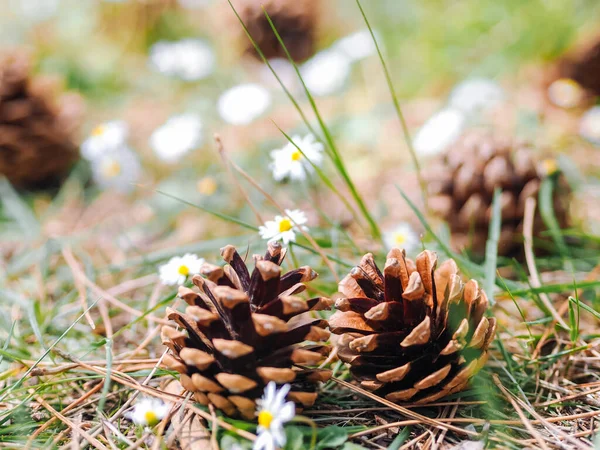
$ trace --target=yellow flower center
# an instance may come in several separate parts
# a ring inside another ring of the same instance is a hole
[[[99,125],[93,129],[91,133],[92,135],[92,136],[96,137],[100,136],[105,133],[106,127],[103,125]]]
[[[200,194],[204,195],[209,196],[215,193],[218,187],[216,182],[213,177],[206,177],[197,182],[197,189]]]
[[[103,175],[107,178],[113,178],[117,176],[121,173],[121,166],[118,161],[114,160],[110,160],[103,165],[102,170]]]
[[[273,416],[269,411],[261,411],[258,416],[258,424],[264,428],[269,430],[272,421],[274,417]]]
[[[282,219],[279,224],[279,231],[281,232],[285,232],[291,230],[293,226],[292,221],[288,218],[286,217]]]
[[[547,175],[551,175],[557,172],[559,169],[557,161],[554,159],[551,158],[543,160],[542,164],[545,171]]]
[[[154,411],[147,411],[144,413],[144,417],[149,426],[153,426],[159,422],[159,418],[158,417]]]
[[[181,275],[186,276],[188,275],[190,271],[189,267],[185,265],[181,265],[178,269],[178,273]]]
[[[394,236],[394,240],[395,244],[399,245],[403,245],[406,241],[406,235],[402,233],[396,233]]]
[[[572,79],[562,78],[552,83],[548,91],[550,99],[559,106],[569,108],[575,107],[580,104],[584,96],[584,91],[578,83]]]
[[[292,162],[293,161],[298,161],[302,158],[302,154],[299,150],[295,150],[291,155]]]

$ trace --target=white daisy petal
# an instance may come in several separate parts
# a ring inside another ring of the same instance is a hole
[[[301,66],[300,70],[304,81],[308,89],[312,95],[321,96],[330,95],[341,91],[348,81],[351,69],[351,59],[343,52],[334,48],[330,48],[319,52]]]
[[[198,39],[184,39],[182,40],[173,42],[161,41],[154,44],[150,49],[149,62],[150,66],[158,72],[171,77],[179,78],[185,81],[195,81],[206,77],[213,73],[215,66],[215,55],[210,45],[205,41]]]
[[[247,125],[265,113],[271,103],[271,96],[268,90],[262,86],[257,84],[248,83],[232,87],[223,93],[218,100],[217,105],[218,112],[223,120],[228,123],[235,125]]]
[[[289,393],[291,386],[287,384],[282,386],[278,391],[275,382],[269,382],[264,391],[262,398],[257,401],[258,429],[258,436],[253,446],[253,450],[273,450],[284,447],[286,443],[286,437],[283,425],[293,419],[295,415],[295,407],[293,402],[288,402],[284,404],[286,395]]]
[[[401,223],[391,230],[383,233],[383,238],[388,250],[392,248],[398,248],[405,249],[407,253],[410,253],[418,248],[420,243],[419,235],[415,232],[411,225],[407,223]]]
[[[180,285],[184,283],[188,277],[200,273],[201,268],[205,261],[193,254],[188,253],[181,257],[177,256],[173,257],[165,264],[159,266],[159,277],[162,283],[166,285]]]
[[[166,403],[159,399],[151,398],[144,398],[138,401],[137,401],[132,410],[126,413],[125,416],[127,418],[137,425],[146,426],[153,426],[166,417],[172,405]]]
[[[285,179],[296,180],[302,180],[306,179],[307,175],[314,172],[314,166],[321,166],[323,159],[322,153],[324,148],[322,143],[318,142],[312,134],[309,134],[304,137],[294,136],[291,138],[292,142],[288,142],[283,148],[271,151],[270,155],[272,159],[270,166],[273,176],[276,181],[281,181]]]
[[[357,61],[368,57],[376,53],[376,46],[368,29],[364,29],[350,34],[338,40],[332,47],[342,52],[352,61]],[[381,40],[380,40],[377,32],[375,31],[376,37],[381,48]]]
[[[472,78],[459,83],[451,92],[448,103],[450,107],[455,108],[466,114],[477,114],[492,109],[503,101],[505,96],[504,92],[500,85],[493,80],[484,78]]]
[[[90,161],[101,156],[105,153],[114,151],[125,145],[128,138],[128,128],[125,122],[117,120],[103,123],[96,126],[92,131],[90,136],[85,140],[81,146],[81,150],[82,156]]]
[[[426,156],[432,156],[441,152],[456,141],[462,133],[465,125],[465,116],[461,111],[452,108],[448,108],[440,111],[432,116],[419,130],[415,136],[413,143],[415,150],[419,155]]]
[[[600,146],[600,106],[594,106],[588,110],[584,113],[580,120],[579,131],[581,136],[592,143]]]
[[[282,241],[286,246],[290,242],[295,242],[296,232],[309,229],[304,225],[307,221],[305,213],[299,210],[285,210],[286,216],[275,216],[274,221],[266,221],[264,225],[259,226],[259,235],[264,239],[271,241]]]
[[[202,138],[202,123],[198,115],[192,114],[184,114],[172,117],[164,124],[153,132],[150,138],[150,145],[158,157],[165,162],[173,163],[178,161],[186,154],[200,145]]]
[[[110,152],[103,153],[91,161],[91,168],[94,181],[101,187],[105,189],[113,189],[125,193],[130,192],[138,180],[141,173],[141,168],[139,160],[136,154],[129,147],[123,146]]]

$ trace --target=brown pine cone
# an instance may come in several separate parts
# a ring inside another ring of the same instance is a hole
[[[329,320],[332,333],[341,334],[337,344],[339,358],[350,365],[351,373],[362,387],[395,402],[407,401],[421,403],[431,402],[464,389],[472,376],[476,374],[486,362],[488,349],[495,335],[496,320],[483,316],[489,306],[487,296],[474,279],[463,284],[454,260],[447,260],[436,269],[437,255],[430,251],[424,251],[417,256],[416,263],[406,258],[404,250],[395,248],[390,251],[382,274],[370,254],[366,254],[361,261],[340,283],[339,290],[346,297],[336,300],[337,311]]]
[[[263,8],[266,10],[294,61],[299,62],[306,60],[314,54],[315,50],[316,31],[319,14],[318,10],[319,6],[318,0],[241,0],[235,4],[237,11],[252,37],[267,59],[278,58],[287,58],[284,50],[277,39],[264,13]],[[247,52],[259,58],[258,54],[244,32],[241,40]]]
[[[250,275],[244,262],[233,246],[224,247],[220,252],[227,263],[223,268],[206,264],[202,270],[203,276],[194,276],[192,281],[199,288],[199,292],[184,287],[180,287],[179,296],[189,304],[184,314],[168,308],[166,315],[188,333],[166,326],[162,328],[162,339],[172,352],[163,359],[168,368],[179,371],[183,387],[194,393],[194,398],[201,404],[212,404],[231,416],[239,414],[248,419],[254,418],[256,399],[260,398],[266,385],[271,381],[281,384],[290,383],[292,387],[288,397],[301,408],[311,406],[317,398],[316,390],[318,382],[325,381],[331,376],[330,370],[310,369],[298,366],[317,364],[330,350],[323,342],[329,338],[326,320],[299,316],[306,312],[327,309],[333,304],[330,299],[319,297],[306,300],[296,296],[306,289],[305,284],[318,276],[310,267],[305,266],[283,274],[280,266],[286,253],[279,243],[270,243],[265,256],[254,255],[255,267]],[[303,344],[310,340],[314,344]]]
[[[562,77],[574,80],[590,94],[596,96],[600,96],[600,37],[597,36],[591,43],[581,49],[574,55],[566,58],[561,64],[560,71]]]
[[[454,246],[462,250],[466,248],[478,255],[484,252],[488,236],[494,188],[501,188],[502,223],[498,249],[499,255],[513,255],[522,248],[523,218],[525,202],[528,197],[537,195],[543,178],[550,175],[558,177],[554,195],[554,211],[559,224],[564,228],[568,221],[568,205],[569,189],[565,181],[557,172],[556,163],[552,160],[537,161],[533,151],[528,146],[478,133],[472,133],[465,136],[438,160],[437,166],[427,171],[430,210],[449,224]],[[534,235],[539,237],[546,228],[537,207],[534,222]]]
[[[15,51],[0,55],[0,174],[6,176],[15,187],[32,189],[50,187],[61,181],[79,157],[79,151],[72,139],[72,134],[81,112],[81,104],[78,98],[63,96],[59,105],[54,100],[54,93],[49,78],[32,76],[29,58],[26,54]]]

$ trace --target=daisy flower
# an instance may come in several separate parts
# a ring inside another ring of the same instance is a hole
[[[456,141],[462,133],[465,123],[465,115],[460,111],[453,108],[447,108],[438,112],[428,119],[415,136],[413,143],[416,152],[421,155],[426,156],[431,156],[441,152]]]
[[[317,166],[322,165],[324,145],[316,140],[315,135],[308,134],[302,138],[299,136],[292,136],[292,142],[287,143],[283,148],[271,151],[271,155],[272,161],[270,165],[275,181],[281,181],[287,178],[291,180],[305,180],[308,174],[314,172],[314,168],[311,163]]]
[[[471,78],[460,83],[451,91],[448,102],[450,107],[455,108],[467,114],[474,114],[489,110],[493,108],[502,102],[505,96],[504,92],[500,85],[491,79],[481,78]]]
[[[591,142],[597,145],[600,145],[600,106],[594,106],[584,113],[580,120],[579,128],[579,132],[582,137]]]
[[[126,146],[122,146],[121,148],[106,152],[91,160],[91,167],[94,180],[99,186],[105,189],[114,189],[121,192],[126,193],[132,190],[134,182],[137,182],[141,172],[140,162],[136,154]]]
[[[338,92],[347,84],[351,69],[351,59],[343,52],[334,48],[329,48],[318,53],[301,66],[301,71],[302,77],[308,89],[312,95],[323,96],[330,95]]]
[[[281,240],[286,246],[290,242],[295,242],[296,232],[309,229],[304,225],[307,221],[305,213],[300,210],[289,210],[285,209],[285,216],[276,215],[273,221],[266,221],[264,225],[259,227],[259,233],[262,238],[271,241],[277,241]]]
[[[218,100],[217,107],[219,113],[222,119],[229,124],[238,125],[247,125],[263,114],[269,107],[271,103],[271,96],[268,90],[262,86],[257,84],[248,83],[235,86],[229,89],[222,94]]]
[[[582,102],[585,96],[585,93],[582,87],[574,80],[566,78],[562,78],[553,82],[548,88],[548,97],[553,104],[559,107],[567,109],[576,107]]]
[[[203,138],[202,129],[202,123],[200,119],[197,115],[188,113],[171,117],[168,121],[155,130],[150,137],[150,145],[158,157],[165,162],[173,163],[178,161],[188,152],[199,146]]]
[[[123,146],[128,138],[128,128],[126,123],[122,121],[116,120],[103,123],[96,126],[92,131],[89,137],[85,140],[81,146],[81,152],[83,157],[91,161],[106,152],[113,151]]]
[[[60,0],[11,0],[9,5],[13,12],[25,19],[34,22],[40,22],[52,18],[57,12],[60,5]]]
[[[149,63],[152,68],[158,72],[171,77],[179,78],[185,81],[195,81],[207,77],[214,71],[215,65],[215,55],[210,45],[205,41],[198,39],[184,39],[176,42],[161,41],[154,44],[150,49]]]
[[[410,253],[416,249],[417,249],[420,243],[419,235],[414,230],[410,224],[406,223],[401,223],[393,229],[384,233],[383,238],[387,249],[396,248],[404,249],[408,253]]]
[[[204,259],[200,258],[193,254],[188,253],[181,257],[177,256],[173,257],[165,264],[159,267],[159,276],[162,283],[166,285],[182,285],[186,280],[188,276],[200,273],[201,266],[205,263]]]
[[[159,399],[153,398],[145,398],[137,401],[132,410],[126,413],[125,416],[127,418],[137,425],[152,427],[158,423],[167,416],[170,408],[170,405]]]
[[[333,48],[342,52],[353,62],[364,59],[376,53],[376,47],[372,37],[368,29],[362,29],[364,30],[357,31],[339,39],[338,41],[333,44]],[[376,37],[379,44],[379,37],[377,32],[375,32]]]
[[[293,419],[295,415],[295,406],[293,402],[285,402],[285,398],[291,388],[289,384],[285,384],[278,390],[274,381],[270,381],[266,387],[263,395],[261,399],[257,400],[258,409],[257,413],[258,419],[257,438],[253,445],[253,450],[273,450],[284,447],[286,443],[286,437],[283,425]]]

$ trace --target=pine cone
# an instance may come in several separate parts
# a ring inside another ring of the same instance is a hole
[[[436,269],[437,255],[430,251],[424,251],[417,256],[416,263],[406,258],[404,250],[395,248],[390,251],[382,275],[371,254],[366,254],[361,261],[340,283],[339,290],[346,297],[336,300],[337,311],[329,320],[331,332],[341,335],[338,341],[338,357],[350,365],[351,374],[359,381],[362,387],[395,402],[408,401],[420,403],[431,402],[465,388],[471,378],[486,363],[488,348],[495,335],[496,320],[483,316],[489,304],[487,296],[474,279],[463,285],[454,260],[447,260]]]
[[[32,77],[28,55],[14,51],[0,55],[0,174],[6,176],[15,187],[32,189],[49,187],[60,181],[79,158],[78,147],[73,143],[71,135],[80,114],[80,101],[73,97],[63,97],[61,104],[57,105],[53,100],[53,88],[49,79],[41,76]]]
[[[562,62],[560,70],[562,77],[571,79],[575,81],[589,93],[595,96],[600,96],[600,37],[597,37],[591,44],[578,51],[577,55],[569,57]]]
[[[282,275],[281,265],[286,253],[279,243],[270,243],[265,256],[254,255],[255,267],[251,275],[244,262],[233,246],[224,247],[220,252],[227,263],[224,268],[206,264],[201,271],[205,277],[194,276],[192,281],[200,289],[199,293],[184,287],[180,287],[179,296],[189,304],[184,314],[171,309],[166,310],[168,318],[187,330],[187,334],[167,326],[163,327],[162,340],[173,352],[164,358],[165,365],[179,372],[182,385],[194,394],[195,399],[202,404],[212,404],[230,416],[239,414],[248,419],[254,418],[256,399],[262,395],[264,388],[271,380],[279,384],[291,383],[292,387],[288,397],[302,407],[311,406],[316,399],[317,382],[328,380],[332,372],[326,370],[301,368],[294,365],[316,364],[330,349],[321,343],[329,338],[326,320],[299,317],[303,312],[329,309],[332,300],[320,297],[304,300],[295,296],[305,290],[304,283],[313,280],[317,275],[310,267],[305,266]],[[315,344],[301,345],[307,339]]]
[[[473,133],[465,136],[438,161],[438,167],[428,170],[429,205],[432,212],[448,222],[455,247],[469,249],[476,255],[484,252],[488,235],[494,189],[501,188],[502,222],[498,253],[502,255],[510,255],[520,250],[522,246],[523,218],[525,202],[528,197],[537,195],[543,178],[549,175],[557,176],[557,184],[554,197],[554,212],[559,223],[563,228],[568,222],[568,198],[569,190],[563,178],[556,173],[556,167],[547,167],[557,163],[547,160],[537,163],[532,149],[524,144],[517,144],[479,133]],[[534,235],[538,236],[546,229],[537,207],[534,222]]]
[[[316,31],[318,18],[318,0],[240,0],[237,11],[252,37],[267,59],[278,58],[287,58],[284,50],[273,31],[263,11],[264,7],[294,61],[299,62],[306,60],[314,54],[315,48]],[[244,32],[242,38],[247,53],[260,57]]]

